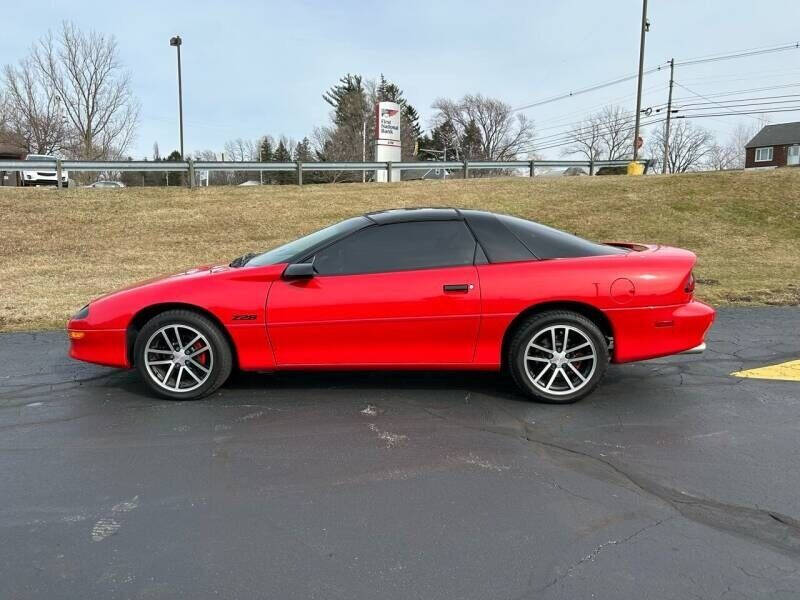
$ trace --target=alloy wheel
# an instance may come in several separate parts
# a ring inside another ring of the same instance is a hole
[[[524,363],[525,373],[535,387],[546,394],[557,395],[572,394],[584,388],[591,380],[597,365],[597,352],[594,343],[589,335],[575,326],[556,324],[539,329],[530,339],[525,350]]]
[[[196,390],[208,380],[212,373],[214,356],[211,345],[205,335],[193,327],[185,324],[169,324],[158,329],[149,338],[144,350],[144,357],[147,374],[157,385],[171,392],[184,393]]]

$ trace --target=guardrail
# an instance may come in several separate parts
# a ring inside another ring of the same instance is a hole
[[[178,172],[187,173],[190,187],[194,187],[195,171],[292,172],[296,174],[297,184],[303,185],[303,172],[322,171],[386,171],[388,183],[392,181],[396,171],[445,169],[460,172],[466,180],[471,170],[505,169],[527,169],[530,177],[534,177],[536,168],[567,168],[571,167],[588,168],[591,175],[600,167],[624,167],[631,161],[625,160],[564,160],[454,161],[367,162],[252,162],[196,161],[190,159],[182,161],[87,161],[54,159],[33,161],[17,160],[0,160],[0,173],[7,172],[38,171],[47,170],[56,172],[57,185],[60,189],[63,170],[78,172],[124,171],[131,172]],[[643,165],[645,173],[651,164],[649,158],[635,161]]]

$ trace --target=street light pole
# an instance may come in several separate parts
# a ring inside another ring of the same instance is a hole
[[[646,33],[649,29],[649,23],[647,19],[647,0],[643,0],[640,44],[639,65],[638,73],[637,96],[635,120],[635,128],[633,142],[633,160],[636,161],[638,157],[638,146],[640,127],[641,103],[643,76],[643,70],[645,46],[645,39]]]
[[[176,47],[177,51],[178,92],[179,98],[179,118],[180,140],[180,148],[181,160],[184,160],[184,145],[183,122],[182,97],[182,83],[181,60],[181,49],[182,41],[181,37],[176,35],[170,39],[170,46]]]

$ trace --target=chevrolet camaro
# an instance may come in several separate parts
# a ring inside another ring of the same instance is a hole
[[[330,369],[505,370],[521,390],[536,401],[573,403],[597,387],[611,362],[623,363],[685,352],[702,352],[715,311],[694,298],[694,253],[673,247],[628,243],[595,243],[525,219],[474,210],[426,208],[390,210],[353,217],[266,252],[245,254],[226,265],[205,266],[135,285],[89,302],[67,324],[72,358],[122,368],[136,368],[153,393],[172,399],[196,399],[212,393],[225,382],[233,368],[250,371]]]

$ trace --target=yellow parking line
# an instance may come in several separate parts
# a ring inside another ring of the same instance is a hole
[[[789,381],[800,381],[800,360],[794,360],[774,365],[745,370],[732,373],[733,376],[749,378],[754,378]]]

